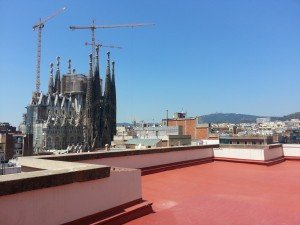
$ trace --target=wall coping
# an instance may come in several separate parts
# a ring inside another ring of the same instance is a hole
[[[134,149],[118,151],[104,151],[81,153],[76,153],[61,155],[50,155],[22,157],[18,159],[23,167],[28,167],[37,169],[38,171],[20,173],[0,176],[0,196],[12,194],[44,188],[51,187],[79,182],[105,178],[110,176],[111,167],[109,166],[81,163],[77,161],[81,161],[114,157],[122,157],[139,155],[163,153],[186,151],[191,150],[200,151],[206,149],[212,149],[216,148],[221,149],[225,147],[224,145],[212,144],[214,145],[187,146],[155,148],[138,150]],[[263,149],[270,149],[283,146],[280,144],[272,144],[274,145],[260,146]],[[258,147],[258,146],[249,146],[249,148]],[[115,173],[122,168],[116,169]],[[245,146],[238,146],[239,148],[243,148]]]
[[[110,166],[98,165],[83,163],[79,163],[78,161],[103,158],[128,156],[171,152],[191,150],[198,150],[216,147],[219,145],[206,145],[204,146],[186,146],[157,148],[138,150],[133,149],[121,151],[108,151],[80,153],[76,153],[61,155],[54,155],[32,156],[18,158],[21,165],[25,168],[31,168],[36,170],[36,171],[13,174],[0,176],[0,196],[19,193],[22,192],[34,190],[79,182],[105,178],[110,176],[111,168]],[[120,171],[122,168],[115,168],[112,172]]]
[[[279,147],[282,147],[282,144],[281,144],[276,143],[276,144],[260,145],[253,145],[237,144],[221,144],[220,143],[219,148],[225,148],[242,149],[271,149]]]
[[[64,161],[73,162],[87,160],[97,159],[104,158],[119,157],[148,154],[163,153],[180,151],[193,150],[198,150],[210,148],[217,148],[220,146],[218,145],[201,145],[197,146],[190,146],[168,147],[162,147],[158,148],[142,149],[139,150],[135,149],[129,149],[117,151],[105,151],[77,153],[58,155],[36,156],[35,157],[35,158],[52,160]]]
[[[283,146],[283,148],[299,148],[299,144],[282,144]]]
[[[36,168],[40,171],[19,173],[0,176],[0,196],[19,193],[20,192],[30,191],[34,190],[68,184],[76,182],[82,182],[92,180],[105,178],[110,176],[110,167],[108,166],[80,163],[74,163],[57,161],[41,159],[37,159],[33,157],[23,157],[18,159],[21,161],[22,166]]]

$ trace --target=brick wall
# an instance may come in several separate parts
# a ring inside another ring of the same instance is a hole
[[[209,137],[209,128],[207,127],[197,127],[196,118],[186,118],[182,119],[168,119],[168,126],[180,126],[182,127],[183,135],[191,135],[191,139],[208,139]]]

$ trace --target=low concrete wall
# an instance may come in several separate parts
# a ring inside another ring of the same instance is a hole
[[[125,156],[106,158],[100,158],[80,161],[80,162],[94,164],[106,165],[113,166],[131,168],[142,168],[174,163],[207,158],[213,158],[213,148],[208,146],[207,148],[179,151],[173,151],[157,153],[149,154],[145,154]],[[138,151],[144,151],[143,149]]]
[[[291,157],[300,157],[300,144],[283,144],[283,148],[284,156]]]
[[[266,146],[263,148],[238,148],[236,145],[235,148],[221,148],[223,147],[213,149],[214,153],[214,157],[221,158],[228,158],[237,159],[250,160],[263,161],[267,161],[283,157],[284,156],[282,148],[282,145],[268,145],[270,146]]]
[[[273,146],[271,145],[267,147],[264,150],[264,160],[267,161],[278,158],[284,157],[284,154],[282,145],[275,145]]]
[[[65,223],[71,221],[96,213],[127,203],[134,200],[142,198],[141,191],[141,175],[139,170],[129,169],[119,169],[111,171],[110,176],[106,178],[82,182],[77,182],[65,185],[18,193],[17,194],[0,196],[0,224],[8,224],[53,225]]]
[[[15,166],[17,167],[5,167],[4,169],[0,168],[0,175],[11,174],[20,173],[21,171],[21,167],[19,166]]]
[[[264,149],[254,149],[232,148],[216,148],[212,150],[214,151],[214,157],[223,158],[244,159],[247,160],[264,160]]]

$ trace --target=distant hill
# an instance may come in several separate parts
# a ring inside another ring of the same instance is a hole
[[[244,114],[230,113],[215,113],[213,114],[203,115],[202,118],[203,122],[206,123],[251,123],[256,122],[256,118],[262,117],[260,116],[248,115]]]
[[[132,126],[132,124],[127,122],[123,122],[121,123],[117,123],[117,126],[123,126],[127,127],[128,126]]]
[[[243,114],[233,113],[212,113],[214,114],[210,114],[201,116],[202,118],[203,123],[235,123],[233,124],[242,123],[255,123],[257,118],[267,117],[269,116],[259,116]],[[270,117],[272,122],[273,121],[282,121],[294,119],[300,119],[300,112],[296,112],[291,114],[280,117]],[[118,123],[117,126],[132,126],[132,124],[130,123],[125,122],[123,123]]]
[[[272,121],[277,120],[283,121],[287,120],[296,119],[300,119],[300,112],[295,112],[297,113],[294,113],[280,117],[271,117],[271,119]]]
[[[257,118],[266,117],[264,116],[259,116],[242,114],[232,113],[216,113],[212,114],[204,115],[202,117],[203,122],[206,123],[255,123]],[[291,114],[280,117],[270,117],[272,122],[277,120],[282,121],[294,119],[300,119],[300,112],[296,112]]]

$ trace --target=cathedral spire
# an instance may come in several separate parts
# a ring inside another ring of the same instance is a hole
[[[92,63],[93,57],[91,53],[89,56],[90,60],[89,61],[89,76],[92,77],[92,70],[93,72]]]
[[[70,58],[68,61],[68,73],[71,74],[72,73],[71,60]]]
[[[55,79],[55,85],[54,89],[55,93],[60,94],[61,92],[61,87],[60,72],[60,67],[59,69],[60,63],[60,58],[59,56],[55,59],[57,59],[57,67]]]
[[[94,77],[96,74],[97,73],[100,77],[99,72],[99,46],[96,46],[96,53],[95,58],[95,62]]]
[[[111,131],[112,133],[111,137],[114,137],[112,136],[116,135],[116,112],[117,108],[116,101],[116,95],[115,78],[115,63],[116,62],[112,61],[112,71],[111,88],[111,100],[112,118],[112,127]]]
[[[92,65],[93,55],[91,54],[89,54],[89,74],[87,78],[87,86],[86,99],[86,103],[89,108],[92,100],[92,87],[93,71]]]
[[[107,55],[107,65],[106,74],[110,74],[110,53],[108,50]]]
[[[107,52],[107,64],[106,73],[105,88],[105,97],[109,97],[110,99],[111,92],[110,94],[111,90],[111,80],[110,65],[110,52]]]
[[[108,56],[107,61],[106,75],[105,82],[104,100],[103,119],[103,129],[102,138],[103,144],[110,144],[112,139],[112,115],[111,88],[111,84],[110,65],[110,55],[108,51],[107,56]]]
[[[90,147],[94,137],[93,136],[93,111],[92,107],[93,93],[93,88],[92,84],[93,76],[92,67],[92,63],[93,57],[91,53],[89,56],[89,75],[87,79],[87,86],[86,97],[85,116],[85,124],[86,128],[85,135],[85,144],[88,144]]]
[[[51,63],[50,66],[50,75],[48,87],[48,92],[51,96],[53,93],[53,63]]]
[[[114,85],[115,81],[115,61],[112,61],[112,82]]]
[[[101,101],[102,93],[100,81],[99,62],[99,48],[97,45],[96,50],[96,63],[94,71],[94,75],[92,78],[92,110],[94,114],[92,119],[93,131],[93,135],[94,139],[93,142],[92,147],[95,148],[99,147],[101,144]]]
[[[96,46],[96,62],[93,77],[93,93],[95,101],[100,101],[100,97],[102,96],[102,92],[100,78],[99,61],[99,48],[100,47]]]
[[[86,104],[87,108],[90,108],[92,103],[92,95],[93,89],[92,85],[93,77],[93,61],[92,63],[93,59],[93,55],[91,54],[89,54],[89,76],[87,78],[87,85],[86,100]]]

